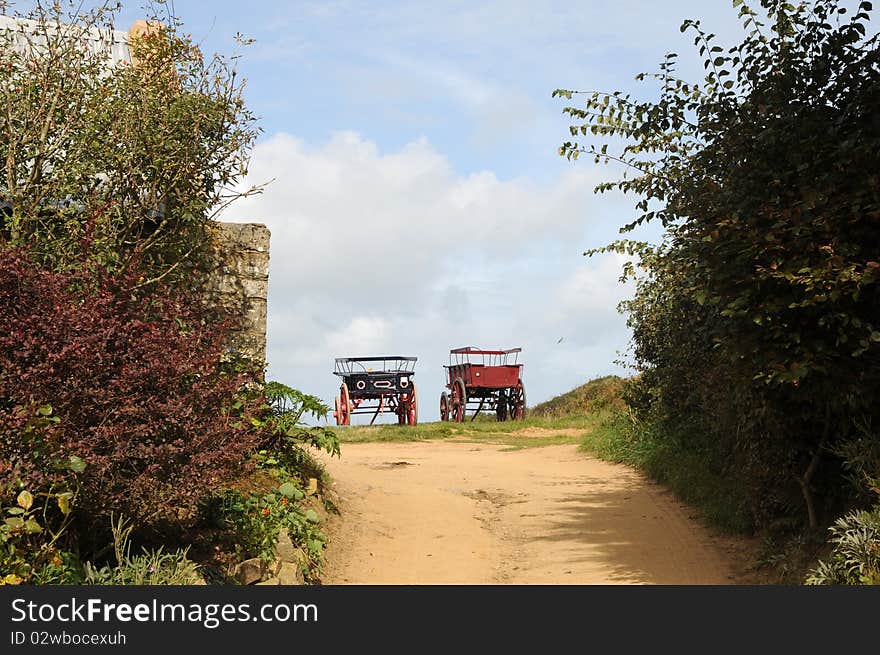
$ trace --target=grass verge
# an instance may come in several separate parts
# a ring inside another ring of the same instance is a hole
[[[376,442],[397,442],[433,440],[452,440],[476,443],[488,443],[502,445],[515,449],[565,444],[580,444],[585,436],[599,424],[600,418],[596,415],[551,418],[543,417],[529,417],[521,421],[498,422],[494,418],[482,417],[462,423],[442,422],[424,423],[413,426],[385,425],[338,428],[336,432],[341,443]]]

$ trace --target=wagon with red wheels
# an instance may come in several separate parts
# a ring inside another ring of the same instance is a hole
[[[417,357],[386,356],[380,357],[336,358],[334,374],[342,378],[339,395],[335,399],[334,415],[337,425],[350,425],[352,414],[372,414],[371,426],[381,412],[397,414],[399,425],[416,425],[418,415],[418,403],[414,369]]]
[[[446,366],[446,389],[440,396],[440,415],[442,421],[464,422],[469,410],[473,410],[472,421],[484,410],[494,412],[498,421],[524,419],[526,399],[522,376],[523,364],[517,362],[521,348],[505,350],[484,350],[472,347],[450,350],[450,363]]]

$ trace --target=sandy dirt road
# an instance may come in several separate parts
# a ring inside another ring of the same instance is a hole
[[[742,543],[712,535],[690,516],[694,513],[673,498],[671,493],[626,467],[591,458],[569,444],[511,451],[502,446],[451,441],[344,444],[342,458],[326,462],[340,498],[341,516],[329,524],[331,539],[322,576],[323,584],[723,584],[747,582]]]

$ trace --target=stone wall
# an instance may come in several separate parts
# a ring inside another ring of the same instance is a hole
[[[214,282],[219,306],[235,311],[241,310],[244,318],[242,326],[233,333],[229,346],[231,352],[262,362],[266,360],[266,330],[270,232],[265,225],[252,223],[218,223],[216,250],[217,268]]]

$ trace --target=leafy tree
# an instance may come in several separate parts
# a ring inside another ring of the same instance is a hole
[[[880,119],[880,58],[877,35],[867,35],[872,3],[860,2],[852,16],[835,0],[793,4],[779,0],[761,0],[761,13],[736,0],[747,35],[739,45],[723,49],[697,20],[684,21],[681,30],[692,34],[706,71],[704,80],[686,81],[676,76],[677,54],[667,54],[657,74],[637,76],[660,84],[659,99],[640,102],[623,93],[556,91],[555,96],[583,98],[585,107],[566,107],[572,136],[597,136],[605,143],[564,142],[559,153],[572,159],[586,153],[597,162],[622,161],[629,173],[622,179],[600,185],[598,191],[618,190],[639,195],[637,216],[621,230],[627,232],[648,221],[659,221],[667,229],[664,243],[654,248],[621,240],[609,248],[638,253],[651,274],[641,279],[635,299],[628,303],[637,363],[648,374],[642,381],[650,408],[676,420],[705,414],[697,423],[719,441],[714,447],[753,483],[757,516],[783,513],[794,489],[802,496],[810,526],[818,525],[815,489],[833,498],[843,496],[838,464],[822,466],[876,413],[880,379],[880,260],[876,246],[880,225]]]
[[[236,186],[246,173],[250,149],[258,133],[253,115],[243,102],[243,82],[233,69],[234,58],[215,56],[206,58],[173,16],[160,23],[156,17],[129,40],[131,60],[113,64],[111,30],[120,6],[107,3],[87,11],[78,3],[36,1],[32,10],[17,13],[19,26],[0,28],[0,101],[6,109],[0,113],[0,152],[4,158],[0,178],[0,195],[5,211],[0,229],[11,246],[26,244],[41,262],[61,270],[77,266],[85,251],[112,270],[126,271],[137,265],[146,274],[142,284],[165,276],[184,281],[202,256],[215,213],[243,193]]]

